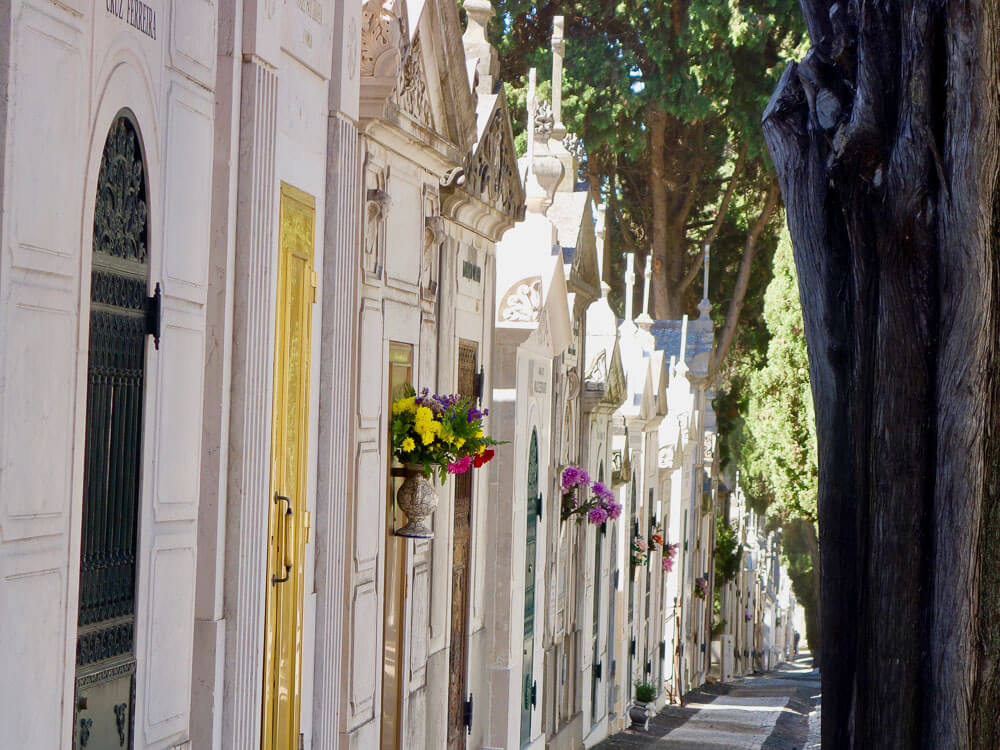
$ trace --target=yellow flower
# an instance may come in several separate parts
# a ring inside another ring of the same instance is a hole
[[[415,443],[413,439],[408,437],[403,440],[401,447],[404,452],[412,452],[415,448]]]
[[[455,440],[454,444],[457,448],[461,448],[464,444],[466,439],[462,438],[457,438],[459,439]]]
[[[433,413],[429,407],[421,406],[416,408],[415,422],[418,424],[425,422],[433,421]]]
[[[392,404],[392,412],[394,416],[408,411],[412,411],[415,407],[415,397],[409,397],[407,398],[399,399]]]
[[[482,430],[478,430],[475,435],[476,438],[481,438],[483,437],[483,433]]]
[[[478,451],[479,455],[480,454],[484,453],[487,449],[487,447],[485,444],[481,445]]]

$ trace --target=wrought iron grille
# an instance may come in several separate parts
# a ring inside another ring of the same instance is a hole
[[[138,134],[128,117],[121,116],[113,124],[105,145],[98,180],[94,225],[94,245],[91,293],[86,432],[77,655],[78,668],[132,652],[134,640],[137,528],[139,507],[148,274],[147,263],[147,210],[145,177]]]

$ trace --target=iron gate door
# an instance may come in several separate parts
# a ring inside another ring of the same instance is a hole
[[[95,208],[91,286],[87,397],[76,675],[74,748],[132,748],[135,661],[134,650],[137,535],[140,495],[146,334],[150,332],[147,255],[147,211],[145,178],[139,133],[130,117],[124,113],[114,121],[105,144],[99,172]]]

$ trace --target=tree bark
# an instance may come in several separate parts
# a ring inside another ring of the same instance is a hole
[[[996,593],[1000,584],[1000,367],[998,133],[1000,9],[996,0],[902,0],[898,3],[801,1],[814,46],[801,63],[789,65],[763,116],[764,135],[780,178],[798,271],[817,421],[822,585],[823,744],[834,748],[979,748],[1000,746],[1000,607]]]

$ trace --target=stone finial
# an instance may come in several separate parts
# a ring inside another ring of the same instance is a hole
[[[627,253],[626,258],[625,291],[625,320],[629,322],[633,321],[633,290],[636,277],[634,271],[634,253]]]
[[[526,203],[528,210],[537,213],[543,213],[550,203],[548,195],[539,182],[535,174],[535,138],[528,136],[527,141],[525,187]],[[528,79],[528,88],[526,100],[528,117],[528,134],[534,133],[536,126],[536,116],[538,105],[536,93],[536,68],[530,68]]]
[[[699,318],[706,318],[710,315],[711,309],[711,305],[708,292],[709,278],[710,245],[706,243],[704,247],[703,272],[703,297],[698,306],[699,312]]]
[[[686,352],[688,332],[688,315],[682,317],[681,333],[680,354],[676,368],[676,372],[681,376],[686,376],[689,369],[686,363]]]
[[[641,315],[636,319],[636,323],[643,329],[648,331],[651,327],[653,321],[648,312],[650,290],[652,274],[652,253],[648,253],[646,260],[644,275],[643,304]]]
[[[552,88],[552,102],[553,118],[552,137],[560,141],[566,136],[566,129],[562,121],[561,112],[563,60],[565,54],[564,21],[564,16],[555,16],[553,20],[553,32],[551,42],[553,57]]]
[[[605,260],[606,216],[607,207],[605,203],[600,203],[597,208],[597,217],[595,227],[595,232],[598,269],[602,298],[606,299],[610,290],[610,286],[606,281],[604,276]]]
[[[499,73],[499,57],[497,51],[490,43],[487,35],[489,22],[496,13],[489,0],[466,0],[464,5],[468,18],[468,24],[462,39],[467,58],[477,60],[478,85],[476,90],[480,93],[491,94],[496,85]]]

